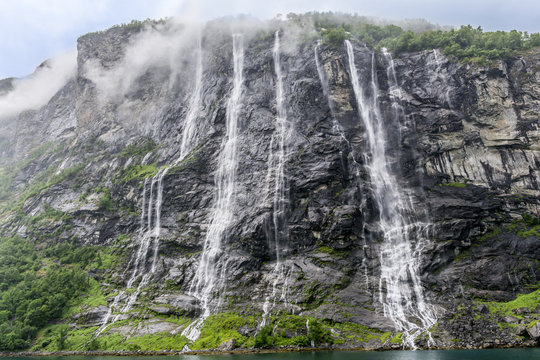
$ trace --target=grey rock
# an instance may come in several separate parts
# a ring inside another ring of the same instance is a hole
[[[142,336],[150,334],[163,333],[177,333],[179,326],[175,323],[164,321],[160,319],[155,318],[142,321],[136,324],[132,324],[116,326],[115,327],[114,323],[108,333],[117,333],[121,334],[125,336]]]
[[[236,339],[233,338],[229,340],[224,342],[218,346],[218,350],[225,351],[231,351],[235,349],[237,345],[236,344]]]
[[[106,315],[109,309],[105,306],[101,305],[101,306],[88,309],[82,312],[72,315],[72,319],[77,322],[83,322],[89,325],[95,325],[100,324],[103,319]]]
[[[513,316],[505,316],[503,319],[504,322],[512,324],[516,324],[519,323],[519,319]]]
[[[529,308],[525,307],[521,307],[513,310],[513,313],[517,315],[527,315],[531,313],[531,310]]]
[[[182,315],[192,316],[196,316],[200,310],[200,307],[196,298],[188,295],[176,293],[170,293],[161,295],[154,299],[155,306],[151,307],[154,311],[162,313]],[[166,306],[159,306],[164,305]]]
[[[531,339],[538,340],[540,339],[540,322],[536,322],[534,325],[527,329],[527,333],[528,333]]]
[[[519,325],[514,328],[514,330],[515,334],[520,336],[524,336],[528,334],[527,329],[526,327],[522,325]]]

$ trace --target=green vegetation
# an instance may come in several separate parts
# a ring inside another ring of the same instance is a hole
[[[517,233],[517,235],[521,237],[536,236],[540,236],[540,218],[535,217],[532,215],[526,213],[522,215],[523,220],[522,222],[525,226],[525,228],[520,229]]]
[[[320,246],[317,248],[317,252],[324,253],[334,256],[342,258],[346,256],[347,255],[347,251],[342,250],[338,250],[331,248],[327,246]]]
[[[386,340],[389,336],[388,334],[362,325],[350,322],[344,323],[335,323],[326,325],[338,331],[340,335],[338,339],[334,340],[334,342],[339,343],[344,343],[346,340],[358,342],[366,342],[372,339]]]
[[[98,191],[102,194],[101,195],[98,201],[98,209],[102,211],[108,212],[112,212],[118,209],[118,205],[111,199],[111,193],[110,189],[106,188],[105,188]]]
[[[462,26],[459,30],[441,31],[429,31],[422,33],[415,33],[411,31],[403,32],[398,37],[383,39],[377,46],[387,48],[395,54],[406,52],[427,50],[437,48],[442,49],[445,55],[466,61],[470,61],[484,63],[488,60],[504,58],[515,56],[518,52],[540,46],[540,33],[529,34],[513,30],[509,32],[500,31],[492,32],[483,32],[480,27],[476,28],[469,26]]]
[[[526,213],[522,215],[522,219],[516,219],[511,223],[507,225],[499,227],[492,227],[487,230],[486,233],[481,236],[474,241],[471,248],[463,251],[455,257],[455,261],[461,261],[470,257],[472,248],[480,246],[484,242],[503,234],[509,234],[516,235],[520,237],[540,236],[540,219],[530,214]]]
[[[291,347],[307,347],[312,345],[319,345],[325,343],[331,344],[333,341],[329,328],[323,324],[320,320],[314,318],[287,314],[269,318],[269,323],[260,329],[253,342],[253,347],[260,348],[265,348],[285,346]]]
[[[383,345],[386,341],[387,341],[392,337],[392,333],[388,332],[383,333],[380,337],[380,340]]]
[[[151,139],[145,139],[141,143],[135,142],[125,147],[120,154],[120,156],[125,158],[134,157],[141,159],[147,154],[156,150],[158,145]]]
[[[183,170],[189,166],[195,163],[199,160],[199,156],[198,152],[202,147],[202,145],[199,145],[194,148],[185,156],[183,160],[176,165],[175,166],[171,166],[168,171],[168,174],[174,174],[179,172]]]
[[[501,315],[511,315],[516,316],[513,312],[514,309],[521,308],[527,308],[533,311],[540,305],[540,289],[527,294],[519,294],[516,299],[508,302],[482,302],[487,305],[491,312]]]
[[[0,296],[0,350],[14,350],[27,348],[39,329],[62,315],[63,310],[69,302],[89,287],[89,281],[85,273],[79,266],[63,267],[38,255],[33,246],[28,240],[16,237],[0,239],[0,288],[2,292]],[[49,264],[43,267],[43,263]]]
[[[458,29],[443,30],[438,27],[425,22],[420,22],[403,25],[403,28],[395,25],[380,26],[372,24],[372,20],[360,16],[327,12],[323,13],[312,13],[287,15],[290,20],[299,24],[314,24],[326,43],[332,46],[341,46],[346,38],[355,38],[361,41],[371,48],[376,49],[386,48],[395,55],[407,52],[415,52],[436,49],[441,49],[445,55],[466,62],[474,62],[486,64],[491,60],[512,57],[521,52],[540,46],[540,33],[531,33],[514,30],[507,32],[503,31],[485,32],[479,27],[475,28],[470,25],[462,26]]]
[[[146,351],[176,350],[180,351],[188,343],[188,339],[186,337],[179,334],[173,335],[166,333],[158,333],[156,334],[150,334],[140,337],[133,337],[126,341],[127,344],[131,344],[139,350]]]
[[[74,243],[55,243],[38,251],[34,243],[26,239],[15,236],[0,238],[0,351],[26,349],[37,335],[44,336],[39,330],[54,320],[88,308],[107,304],[97,281],[87,276],[87,271],[103,271],[116,267],[118,257],[110,248],[94,246],[84,246]],[[66,327],[56,327],[48,335],[46,343],[40,346],[50,346],[60,350],[68,347]],[[51,218],[63,219],[66,215],[45,206],[45,211],[40,214],[27,220],[28,224],[38,223]]]
[[[113,269],[119,261],[121,255],[114,252],[114,248],[95,245],[91,245],[81,246],[80,244],[73,242],[66,242],[64,243],[57,243],[46,248],[42,253],[46,258],[54,259],[61,264],[68,265],[75,264],[86,270],[94,270],[103,269],[101,270]]]
[[[65,325],[51,325],[40,331],[36,342],[32,349],[34,351],[49,351],[49,352],[62,350],[73,351],[92,351],[99,350],[118,351],[122,350],[131,351],[150,351],[173,350],[180,351],[188,341],[185,337],[179,334],[175,335],[167,333],[161,333],[149,334],[142,336],[137,336],[127,337],[118,333],[109,333],[96,338],[95,333],[98,327],[79,328],[70,328]],[[136,326],[134,322],[123,321],[115,324],[118,325],[128,325]]]
[[[25,168],[37,160],[41,156],[52,151],[53,149],[53,145],[47,142],[31,150],[29,154],[24,160],[11,164],[10,165],[0,169],[0,200],[4,200],[8,198],[12,193],[13,180],[18,173]]]
[[[124,168],[116,175],[115,182],[119,184],[125,184],[134,181],[139,181],[149,177],[153,177],[158,173],[157,163],[145,164],[141,164],[142,160],[147,154],[155,152],[157,148],[157,144],[151,139],[147,139],[139,143],[137,142],[127,146],[123,150],[119,155],[120,157],[127,158],[131,158],[131,163],[125,168]]]
[[[158,173],[158,169],[155,163],[154,164],[144,165],[137,165],[131,164],[126,168],[121,170],[118,175],[117,182],[125,184],[133,181],[138,181],[143,180],[146,178],[153,177]]]
[[[199,349],[217,348],[220,344],[233,338],[234,338],[239,346],[246,346],[249,340],[249,338],[240,334],[237,330],[241,327],[246,325],[255,329],[257,325],[254,317],[248,317],[242,316],[232,313],[223,313],[219,314],[213,315],[206,319],[201,330],[201,334],[198,340],[194,342],[190,348],[194,350]]]
[[[155,27],[155,26],[164,24],[169,20],[166,18],[162,18],[158,20],[151,19],[147,18],[147,19],[142,21],[138,20],[132,20],[128,23],[122,23],[118,25],[115,25],[105,30],[93,32],[87,34],[84,36],[102,34],[112,29],[126,29],[141,30],[145,26],[150,26]]]
[[[326,29],[321,31],[321,34],[323,38],[324,43],[330,45],[334,47],[339,47],[343,46],[344,41],[348,38],[348,36],[345,30],[341,27],[336,27],[338,28],[333,28],[326,30]]]
[[[464,188],[466,187],[466,183],[456,182],[449,182],[447,183],[441,183],[440,186],[444,186],[460,188]]]
[[[11,211],[16,213],[19,219],[24,216],[21,212],[21,210],[25,201],[40,194],[43,191],[59,183],[73,179],[86,167],[87,163],[86,162],[64,169],[58,172],[56,166],[50,166],[45,170],[40,173],[26,187],[20,195],[12,191],[8,201],[0,205],[0,213]]]
[[[402,342],[402,334],[403,333],[399,332],[389,341],[393,344],[401,344]]]

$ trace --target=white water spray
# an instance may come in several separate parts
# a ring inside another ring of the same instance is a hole
[[[371,98],[369,100],[366,90],[361,85],[354,59],[354,50],[352,44],[346,39],[349,70],[354,93],[357,101],[358,113],[365,127],[369,150],[366,154],[366,162],[373,187],[373,197],[379,212],[379,225],[384,239],[381,245],[380,257],[381,273],[379,289],[380,301],[383,305],[384,315],[392,320],[398,330],[403,332],[403,343],[415,349],[415,339],[436,323],[436,317],[431,307],[426,304],[419,277],[420,253],[425,241],[421,231],[425,229],[425,224],[411,222],[415,212],[403,198],[396,177],[391,173],[386,155],[386,137],[377,100],[378,89],[375,70],[375,60],[372,56],[370,88]],[[386,296],[382,293],[386,288]]]
[[[204,313],[181,333],[191,341],[196,340],[200,335],[200,330],[203,323],[213,310],[214,293],[221,286],[226,265],[220,262],[223,253],[222,242],[233,219],[233,213],[235,201],[235,184],[237,161],[238,133],[238,117],[241,106],[241,98],[243,86],[243,65],[244,59],[243,36],[239,34],[233,34],[233,57],[234,71],[232,92],[227,104],[226,134],[223,141],[218,162],[218,168],[215,176],[216,190],[214,210],[212,215],[212,219],[205,238],[203,250],[199,264],[190,289],[189,293],[200,301]]]
[[[281,259],[281,255],[280,242],[289,238],[286,215],[287,201],[287,194],[285,175],[285,164],[288,156],[287,147],[291,131],[291,127],[288,121],[284,101],[283,78],[280,55],[280,44],[279,31],[276,31],[273,52],[274,67],[276,78],[276,84],[275,88],[276,96],[276,107],[277,115],[276,119],[275,132],[272,138],[268,162],[270,178],[272,174],[274,179],[272,220],[273,230],[273,237],[272,241],[275,247],[276,262],[272,273],[275,277],[273,282],[271,295],[267,296],[263,308],[263,317],[260,327],[266,325],[268,315],[275,304],[276,297],[278,290],[278,283],[286,281],[285,276],[286,276]],[[286,299],[286,288],[285,285],[282,289],[280,300]],[[273,144],[277,142],[277,150],[274,154]]]
[[[96,334],[101,334],[109,323],[117,322],[121,315],[130,311],[141,292],[150,282],[155,273],[158,260],[159,247],[161,230],[161,209],[163,201],[163,180],[170,168],[166,167],[159,170],[157,174],[150,180],[146,178],[144,182],[142,194],[142,206],[139,231],[138,236],[140,244],[137,251],[131,259],[123,277],[127,278],[127,273],[132,266],[133,270],[126,285],[126,289],[131,289],[140,277],[140,281],[135,291],[130,294],[120,311],[111,321],[112,314],[120,304],[127,292],[121,290],[115,297]],[[197,69],[196,68],[195,88],[186,118],[182,135],[180,147],[180,155],[174,164],[181,162],[193,148],[197,138],[197,126],[196,121],[199,115],[201,98],[202,76],[202,45],[199,37],[198,44]],[[152,246],[152,259],[150,271],[146,272],[146,260],[151,244]],[[154,190],[157,185],[157,191]]]
[[[128,289],[132,288],[137,279],[142,277],[135,291],[130,294],[124,305],[118,314],[111,319],[113,312],[119,305],[122,299],[125,295],[125,291],[120,291],[115,297],[107,313],[102,321],[102,324],[96,332],[97,335],[101,334],[108,325],[117,321],[121,315],[127,313],[131,310],[141,291],[148,285],[150,280],[155,273],[157,261],[158,262],[159,240],[161,229],[161,208],[163,200],[163,178],[167,175],[168,168],[163,168],[152,179],[150,183],[148,202],[148,206],[145,213],[147,195],[149,179],[145,179],[143,187],[143,196],[141,222],[139,233],[139,247],[135,257],[131,261],[134,265],[126,287]],[[151,244],[152,246],[152,260],[150,272],[146,272],[146,260]],[[157,184],[157,189],[154,196],[154,189]]]
[[[453,107],[450,96],[450,88],[448,85],[449,80],[447,71],[443,67],[439,59],[438,49],[433,49],[432,52],[436,67],[435,68],[436,76],[442,83],[446,90],[443,95],[444,99],[443,100],[451,110]]]
[[[189,153],[192,150],[197,139],[197,120],[199,115],[201,104],[202,78],[203,71],[202,62],[202,49],[201,40],[199,34],[197,57],[197,62],[195,78],[195,88],[192,95],[188,112],[182,133],[182,137],[180,147],[180,155],[175,164],[180,163]]]
[[[401,101],[402,103],[403,96],[401,88],[399,85],[395,69],[395,65],[391,54],[387,50],[386,48],[382,48],[381,50],[387,64],[386,71],[389,87],[389,97],[391,102],[392,110],[393,117],[396,124],[398,126],[400,138],[401,138],[402,126],[400,119],[403,119],[404,123],[406,120],[406,116]]]

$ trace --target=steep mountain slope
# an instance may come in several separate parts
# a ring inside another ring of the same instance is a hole
[[[539,190],[540,147],[540,55],[534,50],[484,66],[451,61],[438,50],[402,54],[394,59],[387,51],[374,51],[353,38],[342,44],[321,43],[317,33],[287,22],[261,24],[244,21],[215,21],[197,29],[165,21],[115,28],[79,38],[76,73],[43,107],[2,119],[2,242],[31,244],[36,254],[25,272],[49,277],[58,263],[88,277],[77,281],[63,303],[64,311],[32,326],[20,319],[38,303],[8,301],[22,284],[4,281],[2,307],[6,314],[1,332],[25,340],[3,348],[137,350],[227,347],[280,346],[392,347],[534,345],[540,336],[538,278],[540,269]],[[38,329],[57,316],[64,325],[50,325],[37,334]]]

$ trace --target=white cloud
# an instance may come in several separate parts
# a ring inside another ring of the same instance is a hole
[[[96,85],[102,100],[111,101],[120,100],[128,91],[132,90],[134,82],[148,70],[153,67],[165,66],[172,71],[170,82],[175,81],[175,74],[173,70],[180,61],[181,56],[186,53],[185,47],[194,45],[198,36],[196,27],[185,27],[174,22],[171,26],[165,26],[149,27],[133,38],[127,47],[121,61],[116,64],[111,68],[105,68],[100,64],[99,59],[92,59],[83,64],[83,74]]]
[[[5,117],[14,116],[25,110],[33,109],[37,109],[46,104],[51,98],[55,94],[66,84],[68,80],[74,76],[76,72],[76,53],[73,51],[47,61],[44,66],[40,67],[31,75],[26,78],[14,81],[14,89],[0,98],[0,118]]]
[[[60,51],[75,47],[77,37],[87,32],[99,30],[134,19],[143,20],[147,18],[178,17],[185,21],[205,21],[228,15],[248,14],[261,18],[270,18],[279,13],[315,11],[338,11],[370,16],[399,19],[408,18],[424,18],[431,22],[447,25],[471,24],[475,26],[481,25],[486,30],[507,30],[515,28],[531,32],[540,31],[540,26],[537,15],[540,11],[540,2],[536,0],[521,0],[510,2],[503,0],[455,0],[451,2],[427,0],[386,0],[382,1],[364,0],[277,0],[265,1],[243,0],[52,0],[0,0],[0,74],[4,76],[20,76],[30,73],[43,59],[51,57]]]

